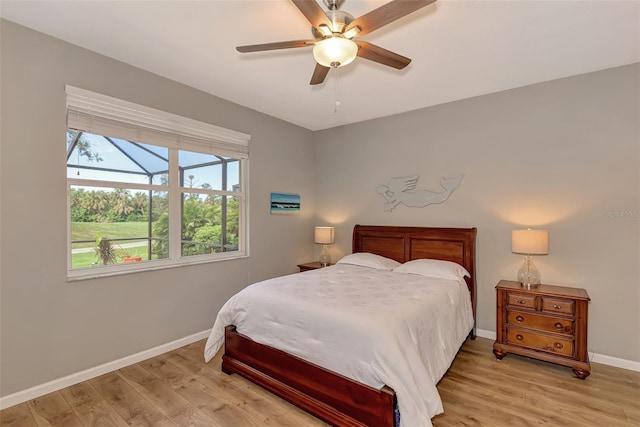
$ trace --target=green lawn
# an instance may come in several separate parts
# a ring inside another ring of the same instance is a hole
[[[73,248],[94,247],[96,239],[101,236],[111,238],[144,237],[148,236],[148,222],[102,223],[71,222],[71,237],[72,241],[79,240],[91,240],[91,242],[73,244]]]
[[[148,222],[99,223],[93,223],[73,222],[71,225],[71,233],[72,241],[79,240],[91,240],[90,242],[76,243],[72,244],[72,249],[85,248],[95,248],[96,244],[96,239],[101,236],[113,239],[117,239],[131,237],[146,237],[148,233]],[[130,241],[121,241],[113,242],[113,245],[116,249],[116,254],[117,264],[122,263],[122,258],[126,256],[141,256],[144,261],[148,260],[148,251],[147,246],[122,249],[119,245],[130,243],[135,243],[146,242],[141,240],[132,240]],[[95,251],[90,252],[76,253],[72,255],[72,269],[85,268],[100,265]]]
[[[72,268],[75,269],[101,266],[101,265],[95,252],[88,252],[84,253],[76,253],[72,255]],[[122,249],[116,246],[117,264],[123,263],[123,257],[128,256],[138,256],[142,257],[142,261],[148,261],[148,250],[146,246]],[[156,259],[155,254],[152,259]]]

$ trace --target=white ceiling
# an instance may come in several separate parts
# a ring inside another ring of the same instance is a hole
[[[353,63],[338,70],[338,79],[332,70],[324,84],[312,87],[308,83],[315,65],[310,48],[239,54],[234,46],[311,38],[310,25],[290,0],[130,1],[31,1],[0,0],[1,17],[256,110],[314,130],[323,129],[531,84],[632,63],[640,61],[640,1],[602,0],[519,0],[473,1],[441,0],[361,38],[414,59],[407,68],[400,71],[359,58]],[[385,0],[346,0],[342,9],[357,17],[384,4]],[[336,98],[342,103],[334,113]]]

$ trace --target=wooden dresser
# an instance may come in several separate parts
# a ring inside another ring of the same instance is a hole
[[[519,282],[501,280],[496,286],[497,298],[497,319],[496,340],[493,346],[493,352],[498,359],[502,359],[507,353],[511,353],[572,367],[577,378],[584,379],[590,375],[587,342],[588,310],[589,297],[585,289],[546,285],[542,284],[530,289],[521,286]]]

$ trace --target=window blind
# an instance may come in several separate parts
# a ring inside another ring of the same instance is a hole
[[[160,145],[170,148],[212,154],[240,159],[249,159],[249,135],[177,115],[71,86],[66,85],[67,101],[67,128],[139,142]]]

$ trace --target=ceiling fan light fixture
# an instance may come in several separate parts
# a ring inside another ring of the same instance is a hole
[[[351,38],[356,37],[361,30],[361,28],[357,25],[343,33],[343,37],[349,39],[353,39]]]
[[[313,49],[313,55],[317,63],[323,66],[336,68],[341,66],[348,65],[357,57],[358,47],[354,41],[338,36],[333,37],[327,38],[316,43]]]
[[[322,24],[317,27],[317,28],[321,34],[325,37],[329,37],[332,36],[333,31],[327,25],[323,24]]]

